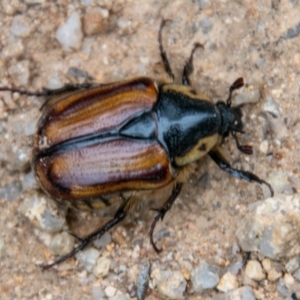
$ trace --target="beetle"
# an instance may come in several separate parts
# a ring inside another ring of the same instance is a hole
[[[101,85],[93,84],[69,85],[60,90],[46,90],[40,93],[0,87],[2,91],[18,92],[30,96],[49,96],[41,109],[42,113],[37,125],[32,155],[32,168],[43,190],[54,199],[80,209],[99,209],[116,204],[118,208],[113,218],[102,227],[81,240],[79,245],[66,255],[43,267],[47,269],[68,259],[123,220],[132,208],[146,203],[152,197],[166,195],[164,204],[158,209],[150,229],[150,241],[156,251],[160,251],[153,239],[153,232],[157,222],[163,219],[180,193],[190,165],[208,154],[220,168],[237,178],[266,185],[273,197],[273,189],[269,183],[250,172],[233,168],[221,153],[219,146],[225,137],[232,135],[239,150],[246,154],[252,154],[252,146],[239,144],[237,133],[243,133],[242,110],[238,107],[231,107],[232,93],[243,86],[243,79],[239,78],[230,86],[228,100],[215,103],[205,94],[192,88],[190,82],[190,77],[193,71],[193,56],[196,49],[204,47],[196,42],[183,69],[182,84],[160,82],[148,77],[142,77]],[[162,43],[162,29],[167,21],[162,20],[158,35],[160,55],[166,72],[173,79],[175,79]]]

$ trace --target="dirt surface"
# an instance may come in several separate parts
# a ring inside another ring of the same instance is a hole
[[[1,0],[0,8],[0,86],[12,86],[37,91],[44,87],[53,88],[69,83],[82,82],[85,78],[74,78],[68,70],[72,67],[84,71],[97,82],[105,83],[142,75],[167,80],[159,53],[157,36],[161,18],[170,19],[163,33],[163,42],[175,75],[175,81],[180,83],[183,65],[189,56],[194,43],[201,42],[205,49],[195,52],[192,83],[195,88],[205,92],[216,100],[227,98],[229,86],[239,77],[244,77],[246,86],[238,91],[235,101],[244,102],[243,108],[246,133],[242,135],[241,142],[254,145],[254,155],[246,156],[238,151],[232,138],[226,139],[224,146],[234,167],[251,171],[268,181],[273,172],[282,172],[288,176],[291,193],[300,188],[299,175],[300,132],[299,103],[300,37],[297,32],[300,5],[298,1],[159,1],[155,0],[139,1],[87,1],[42,1],[16,1]],[[185,270],[179,261],[186,260],[194,267],[203,259],[223,267],[236,260],[233,249],[237,243],[235,234],[240,220],[247,212],[250,203],[269,197],[267,189],[231,177],[222,171],[208,158],[197,163],[182,193],[162,223],[158,224],[156,231],[162,233],[160,244],[165,250],[157,256],[150,244],[147,231],[156,212],[150,211],[111,232],[112,240],[105,247],[104,253],[111,261],[110,271],[104,279],[95,277],[73,258],[58,270],[41,271],[37,264],[50,261],[51,255],[46,245],[51,235],[42,231],[26,218],[20,209],[25,194],[36,187],[29,168],[31,136],[43,99],[0,92],[1,169],[0,194],[1,215],[0,220],[0,249],[0,299],[101,299],[101,291],[113,286],[118,291],[114,297],[134,298],[140,265],[151,261],[152,269],[180,270],[188,283],[182,299],[209,299],[221,292],[213,288],[200,295],[193,292],[190,276],[191,270]],[[56,38],[56,31],[74,11],[80,15],[83,36],[77,36],[78,42],[72,49],[65,50]],[[265,281],[251,285],[263,299],[276,299],[280,295],[276,288],[276,282]],[[161,295],[156,286],[148,290],[146,299],[168,299]],[[104,19],[94,28],[95,8],[100,9]],[[86,222],[79,233],[83,235],[91,231]],[[124,299],[110,297],[102,299]]]

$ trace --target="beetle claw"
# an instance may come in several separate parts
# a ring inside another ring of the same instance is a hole
[[[149,232],[150,240],[151,243],[155,251],[158,253],[162,251],[162,249],[157,248],[153,239],[153,234],[156,224],[160,218],[162,221],[166,213],[171,207],[172,205],[175,201],[180,192],[182,187],[182,183],[177,183],[174,188],[171,195],[165,203],[163,207],[160,209],[153,209],[151,210],[158,211],[158,213],[155,217],[153,221]]]

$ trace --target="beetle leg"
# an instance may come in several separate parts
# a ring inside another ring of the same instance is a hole
[[[153,234],[156,224],[160,218],[162,221],[167,211],[171,208],[177,197],[179,195],[183,184],[181,183],[177,183],[174,188],[171,195],[165,203],[163,207],[162,208],[158,210],[158,213],[154,219],[151,226],[149,234],[150,236],[150,241],[153,247],[157,253],[161,251],[162,249],[157,248],[153,240]]]
[[[5,92],[18,93],[22,95],[31,96],[36,96],[38,97],[45,96],[48,94],[45,91],[41,92],[33,92],[25,90],[18,89],[14,88],[4,87],[0,87],[0,93],[1,91]]]
[[[158,37],[159,45],[160,54],[164,65],[165,70],[167,73],[172,79],[174,82],[174,75],[171,68],[169,61],[167,57],[167,55],[163,47],[162,40],[162,30],[165,25],[169,20],[167,20],[163,19],[160,25],[159,33]]]
[[[125,204],[123,204],[118,210],[115,215],[113,219],[108,222],[102,227],[98,230],[92,233],[85,238],[80,240],[81,243],[69,253],[61,257],[52,263],[47,265],[41,265],[41,268],[44,270],[48,269],[63,262],[69,258],[73,257],[75,254],[82,250],[90,243],[96,239],[99,239],[103,234],[109,230],[124,219],[126,217],[126,213],[127,209]]]
[[[246,171],[239,170],[231,167],[230,165],[222,155],[217,149],[213,149],[215,150],[212,150],[208,153],[215,163],[223,170],[227,172],[233,176],[239,179],[243,179],[249,182],[256,182],[260,184],[264,184],[269,188],[272,198],[274,194],[274,191],[271,185],[267,182],[261,179],[256,175],[250,172]]]
[[[183,70],[182,83],[184,85],[190,85],[190,81],[189,77],[192,73],[194,69],[193,64],[193,57],[194,53],[197,48],[201,48],[204,49],[204,47],[203,45],[199,43],[195,43],[190,55],[189,59],[186,63]]]
[[[20,89],[5,87],[0,87],[0,92],[2,91],[6,91],[14,93],[18,93],[22,95],[31,96],[35,96],[40,97],[44,96],[45,97],[49,97],[62,94],[66,92],[70,92],[75,91],[81,89],[86,89],[91,88],[92,84],[90,83],[84,83],[82,84],[73,84],[75,85],[68,84],[58,89],[48,89],[44,88],[42,92],[34,92]]]

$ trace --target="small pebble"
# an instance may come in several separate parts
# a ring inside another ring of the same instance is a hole
[[[34,191],[34,192],[26,194],[22,203],[20,207],[20,210],[29,220],[35,224],[35,226],[49,233],[56,233],[61,231],[65,225],[65,211],[61,209],[58,209],[56,202],[44,194]]]
[[[67,51],[74,50],[78,50],[81,46],[83,36],[81,22],[80,14],[78,12],[74,11],[68,18],[64,24],[63,24],[57,29],[56,34],[56,38],[59,42],[63,48],[63,49]]]
[[[300,260],[298,255],[297,257],[295,257],[291,259],[285,264],[285,268],[288,273],[292,273],[297,270],[300,266]]]
[[[197,267],[193,269],[191,275],[191,279],[195,292],[200,293],[207,289],[211,289],[215,287],[217,285],[219,281],[218,268],[205,262],[201,262]]]
[[[267,154],[269,150],[269,145],[268,140],[265,140],[261,142],[259,148],[262,153]]]
[[[279,279],[280,277],[281,279],[282,273],[278,271],[274,268],[270,269],[267,273],[268,275],[267,277],[269,281],[273,282]]]
[[[0,187],[0,197],[3,199],[9,200],[13,200],[17,199],[22,192],[22,189],[20,181],[16,180],[9,184],[9,185],[4,187]]]
[[[31,30],[30,25],[31,22],[29,18],[25,15],[17,15],[13,18],[12,23],[10,30],[15,36],[22,37],[26,37],[30,34]]]
[[[150,273],[151,266],[150,263],[148,263],[140,266],[141,270],[138,276],[137,284],[136,295],[138,300],[142,300],[145,299],[146,292],[148,288],[149,285]]]
[[[104,291],[103,291],[99,285],[94,285],[92,288],[92,294],[93,300],[95,300],[104,299],[105,295]]]
[[[101,33],[106,32],[109,28],[109,19],[110,21],[109,11],[100,7],[88,7],[83,19],[83,30],[86,35],[92,35]]]
[[[266,276],[265,273],[264,273],[260,263],[257,261],[253,260],[249,260],[247,263],[245,270],[245,274],[251,279],[256,280],[254,281],[259,281],[265,279]]]
[[[41,4],[45,3],[46,0],[24,0],[26,3],[31,4]]]
[[[203,20],[202,23],[202,32],[205,34],[209,33],[211,31],[212,27],[212,23],[210,19],[207,18]]]
[[[56,237],[53,238],[49,247],[50,252],[54,255],[64,255],[68,253],[73,250],[74,246],[74,237],[67,233],[67,232],[63,232],[61,233],[54,236]]]
[[[295,280],[291,274],[287,273],[285,273],[284,276],[284,281],[285,285],[287,288],[291,288],[291,287],[295,282]]]
[[[106,245],[111,243],[112,242],[112,238],[110,233],[108,232],[106,232],[100,239],[96,239],[93,243],[93,244],[96,248],[100,248],[104,249]]]
[[[228,272],[224,274],[220,280],[219,284],[217,285],[217,289],[220,291],[224,292],[228,292],[229,291],[238,288],[238,284],[236,276],[229,272]]]
[[[186,280],[190,280],[191,274],[191,272],[193,268],[192,264],[188,261],[184,260],[181,259],[179,262],[181,268],[181,272],[184,277]]]
[[[244,267],[244,263],[241,259],[240,261],[238,261],[230,265],[226,268],[227,272],[229,272],[233,274],[233,275],[237,275],[243,268]]]
[[[225,294],[220,294],[220,293],[216,295],[211,298],[213,300],[254,300],[256,299],[253,291],[251,287],[247,286],[243,286],[245,287],[238,288],[229,292]]]
[[[28,172],[30,173],[25,174],[21,183],[24,190],[29,190],[38,189],[39,187],[36,179],[33,173],[33,171]]]
[[[4,244],[4,240],[0,238],[0,259],[4,253],[4,248],[5,250]]]
[[[234,100],[235,105],[238,106],[248,103],[257,103],[259,100],[261,96],[260,93],[260,84],[258,83],[254,83],[252,84],[248,84],[245,88],[244,86],[244,90],[242,93],[238,93],[235,97]]]
[[[89,248],[89,249],[81,251],[76,254],[76,257],[88,272],[91,272],[95,266],[97,260],[100,255],[100,251],[99,251],[94,248]]]
[[[296,270],[293,274],[294,278],[296,278],[299,282],[300,280],[300,268]]]
[[[268,258],[266,258],[262,260],[262,265],[265,271],[267,272],[271,270],[272,268],[272,261]]]
[[[96,265],[93,270],[93,274],[98,278],[102,278],[106,276],[108,274],[111,263],[111,261],[109,258],[105,257],[99,257],[97,260]]]
[[[266,99],[266,101],[263,107],[263,109],[264,111],[269,113],[276,118],[278,118],[280,114],[279,107],[278,105],[271,96],[267,96]]]
[[[262,201],[257,202],[251,205],[249,213],[240,221],[236,234],[239,241],[240,245],[244,251],[257,251],[265,256],[275,260],[279,260],[283,258],[289,258],[300,254],[300,241],[298,237],[298,225],[300,222],[300,198],[299,194],[287,195],[276,195],[275,191],[275,196]],[[293,245],[293,247],[288,247],[285,245]]]
[[[7,58],[5,59],[14,58],[16,59],[24,53],[24,46],[21,39],[17,41],[6,45],[1,49],[1,52],[2,58]]]
[[[285,285],[284,280],[285,279],[281,278],[278,280],[277,287],[277,291],[281,294],[285,296],[288,294],[288,291]]]
[[[160,293],[170,299],[182,299],[183,295],[184,291],[185,293],[187,283],[180,271],[172,271],[170,275],[167,279],[160,282],[159,282],[157,287]]]
[[[111,300],[131,300],[130,296],[127,294],[118,294],[113,297],[109,299]]]
[[[274,190],[275,194],[281,194],[289,184],[289,180],[287,175],[285,171],[273,171],[275,172],[271,172],[268,177],[268,182],[270,183]]]
[[[104,291],[106,296],[108,297],[112,297],[115,296],[115,295],[117,291],[117,290],[116,288],[112,286],[107,286],[109,287],[106,287]]]

